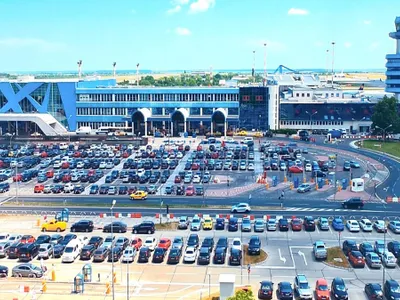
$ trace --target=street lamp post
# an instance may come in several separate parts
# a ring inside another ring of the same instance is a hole
[[[114,280],[115,282],[114,273],[114,259],[113,246],[113,242],[112,243],[110,247],[111,248],[112,264],[112,299],[115,300],[115,287]],[[110,208],[111,216],[111,240],[113,241],[113,214],[113,209],[116,203],[116,200],[114,199]]]
[[[15,186],[16,192],[15,190],[16,196],[16,203],[19,204],[19,186],[18,173],[18,162],[16,159],[15,168]],[[12,138],[16,136],[16,135],[14,132],[10,137],[10,152],[12,149]]]
[[[386,130],[390,128],[391,126],[392,128],[392,124],[388,125],[387,127],[383,128],[382,128],[378,126],[374,126],[377,128],[381,129],[383,132],[383,142],[385,142],[386,138]]]
[[[310,129],[312,133],[312,117],[319,112],[317,111],[313,112],[315,113],[309,113],[310,112],[306,111],[306,115],[307,113],[310,117]]]

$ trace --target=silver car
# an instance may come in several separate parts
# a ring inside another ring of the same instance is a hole
[[[365,260],[367,264],[370,268],[375,268],[380,269],[382,265],[380,257],[375,253],[373,252],[368,252],[365,256]]]
[[[8,240],[10,242],[12,243],[10,244],[21,241],[22,237],[22,235],[20,234],[11,234]]]
[[[137,252],[136,248],[131,247],[127,247],[124,251],[122,255],[121,261],[124,262],[133,262],[136,256]]]
[[[264,232],[265,224],[264,225],[264,220],[262,219],[256,219],[254,223],[254,232]]]
[[[183,243],[183,238],[181,237],[175,237],[173,240],[172,244],[172,248],[176,248],[182,250],[184,242]]]
[[[54,250],[53,244],[47,243],[43,243],[45,244],[41,244],[39,248],[38,258],[42,258],[46,259],[50,258],[53,254],[53,250]]]
[[[109,248],[115,243],[115,236],[111,237],[112,236],[107,236],[104,241],[102,245],[102,247]]]
[[[242,222],[241,231],[244,232],[251,232],[251,221],[249,217],[244,217],[242,218]]]
[[[9,249],[11,245],[12,244],[8,241],[4,241],[6,242],[1,242],[0,245],[0,257],[6,257],[8,254]]]
[[[267,230],[270,231],[276,231],[277,228],[277,224],[276,219],[269,219],[267,223]]]
[[[22,277],[39,278],[43,276],[44,274],[42,269],[41,268],[30,263],[26,263],[15,266],[12,270],[12,277]]]

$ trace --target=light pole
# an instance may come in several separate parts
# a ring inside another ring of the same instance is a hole
[[[67,119],[67,124],[66,129],[68,130],[69,144],[71,143],[71,134],[70,130],[69,121],[72,116],[73,115],[69,115],[69,117]]]
[[[334,75],[334,54],[335,54],[334,50],[335,42],[332,42],[332,78],[331,76],[332,83],[331,81],[332,85],[332,89],[334,86],[334,81],[333,83]]]
[[[208,298],[211,299],[210,295],[211,293],[211,274],[209,273],[207,273],[208,277],[208,294],[209,294]]]
[[[253,77],[253,83],[255,83],[256,74],[255,73],[255,52],[257,51],[253,50],[253,69],[252,71],[253,75],[252,73]]]
[[[115,287],[114,280],[115,282],[114,273],[114,259],[113,246],[113,242],[112,243],[110,247],[111,248],[112,264],[112,299],[115,300]],[[110,208],[111,216],[111,240],[113,241],[113,214],[113,209],[116,203],[116,199],[112,200],[112,204]]]
[[[18,169],[18,162],[16,159],[15,168],[15,179],[16,196],[16,200],[17,206],[19,203],[19,186]],[[17,135],[14,132],[10,137],[10,152],[12,149],[12,138]],[[23,204],[24,206],[24,203]]]
[[[310,113],[307,111],[306,110],[306,114],[310,116],[310,130],[312,133],[312,117],[318,113],[318,111],[313,112],[315,113]]]
[[[383,142],[385,142],[386,136],[386,130],[391,127],[392,127],[392,124],[388,125],[387,127],[383,128],[382,128],[378,126],[374,126],[377,128],[381,129],[383,132]]]

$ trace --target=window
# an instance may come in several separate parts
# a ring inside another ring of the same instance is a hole
[[[298,93],[296,93],[296,97],[299,97],[300,94]]]
[[[213,113],[213,108],[209,108],[209,107],[207,108],[203,108],[203,110],[202,114],[205,115],[212,115]]]
[[[243,101],[250,101],[250,96],[246,95],[243,95],[242,98]]]
[[[301,97],[305,97],[305,94],[303,93],[302,92]]]
[[[200,115],[200,108],[190,108],[190,114],[193,115]]]
[[[307,93],[307,97],[310,97],[310,93]]]
[[[263,96],[262,95],[259,95],[255,96],[256,101],[263,101]]]
[[[340,94],[338,93],[336,93],[336,97],[339,97]]]

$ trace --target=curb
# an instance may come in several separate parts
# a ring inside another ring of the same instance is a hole
[[[338,269],[344,270],[351,271],[351,267],[347,268],[333,265],[330,264],[325,261],[322,261],[322,262],[324,265]]]

